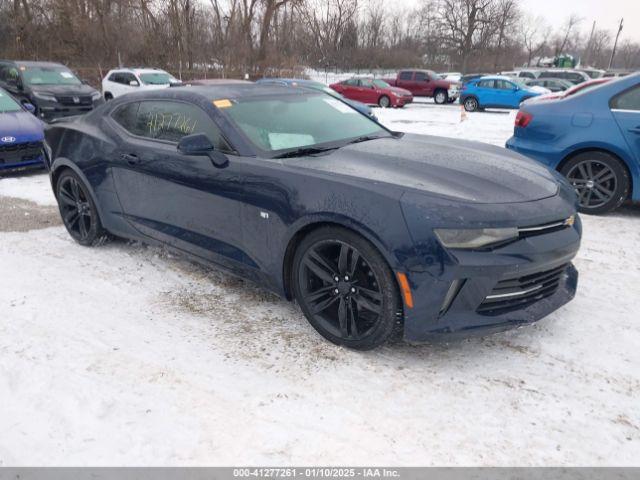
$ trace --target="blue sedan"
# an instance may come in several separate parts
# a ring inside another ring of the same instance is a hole
[[[606,213],[617,208],[626,200],[640,201],[640,74],[635,74],[562,99],[553,101],[525,104],[518,114],[513,137],[507,141],[507,148],[532,158],[560,172],[569,179],[579,195],[581,211],[594,214]]]
[[[72,238],[84,246],[100,245],[107,234],[171,247],[207,265],[221,267],[296,301],[313,327],[328,340],[357,350],[379,346],[400,330],[407,340],[420,341],[433,337],[494,332],[534,322],[569,302],[576,292],[578,274],[571,262],[580,246],[581,226],[575,207],[575,191],[564,179],[535,162],[498,147],[443,138],[395,133],[324,93],[304,89],[252,84],[164,89],[123,95],[76,120],[52,125],[46,131],[52,154],[46,159],[63,222]]]
[[[4,90],[0,88],[0,172],[4,171],[43,167],[43,146],[44,134],[43,123],[31,113],[25,105],[21,104]]]
[[[378,120],[371,107],[363,103],[346,98],[338,92],[319,82],[303,79],[273,78],[264,78],[256,81],[256,83],[268,85],[279,85],[304,88],[323,92],[336,98],[338,98],[360,112],[376,121]]]
[[[488,108],[519,108],[520,104],[526,100],[550,91],[539,87],[530,87],[518,82],[511,78],[502,76],[486,76],[475,79],[463,85],[461,92],[460,102],[463,104],[466,111],[471,112]]]

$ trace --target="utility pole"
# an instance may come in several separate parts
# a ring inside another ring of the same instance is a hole
[[[585,56],[586,66],[590,65],[591,56],[592,44],[596,25],[596,21],[594,21],[593,24],[589,38],[586,49]]]
[[[619,37],[621,32],[623,29],[623,25],[624,19],[622,18],[620,22],[619,27],[614,44],[614,45],[610,59],[609,66],[608,68],[611,69],[613,64],[617,46]]]

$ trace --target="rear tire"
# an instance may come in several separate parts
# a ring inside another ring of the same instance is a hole
[[[325,338],[335,344],[358,350],[370,350],[383,344],[391,337],[395,327],[400,303],[397,287],[393,274],[384,258],[372,244],[354,232],[340,227],[324,227],[314,231],[304,238],[297,248],[293,259],[292,282],[294,296],[311,325]]]
[[[68,168],[60,174],[56,184],[56,196],[62,220],[70,236],[78,243],[84,246],[97,246],[103,244],[108,238],[108,233],[102,226],[97,209],[87,187],[77,174]]]
[[[437,90],[434,95],[434,102],[439,105],[445,104],[448,103],[449,98],[448,97],[448,93],[444,90]]]
[[[384,95],[382,96],[381,96],[378,103],[381,108],[389,108],[391,104],[391,101],[389,97],[385,95]]]
[[[467,112],[473,112],[478,110],[479,108],[479,104],[476,98],[474,97],[467,97],[464,101],[464,107]]]
[[[600,151],[588,151],[580,154],[572,158],[562,166],[560,171],[575,188],[579,198],[579,211],[588,214],[602,214],[610,212],[616,209],[628,198],[630,187],[630,178],[627,170],[620,160],[608,153]]]
[[[106,92],[104,95],[105,102],[106,101],[114,100],[112,99],[114,98],[113,96],[110,92]]]

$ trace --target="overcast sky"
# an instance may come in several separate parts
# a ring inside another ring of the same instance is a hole
[[[521,0],[523,9],[534,15],[542,16],[554,28],[560,26],[573,13],[577,13],[583,20],[581,27],[588,33],[594,20],[597,22],[597,28],[603,28],[609,30],[614,35],[617,30],[620,18],[624,17],[624,28],[621,34],[620,40],[629,39],[640,42],[640,0]],[[422,0],[402,0],[418,5]]]

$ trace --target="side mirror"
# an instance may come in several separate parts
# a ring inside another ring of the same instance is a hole
[[[34,105],[28,102],[26,102],[22,104],[26,110],[33,114],[35,114],[36,109]]]
[[[229,163],[227,157],[222,153],[216,151],[214,145],[206,134],[198,133],[183,137],[178,144],[177,150],[184,155],[193,156],[208,156],[216,167],[220,168],[224,167]]]
[[[129,82],[129,85],[134,87],[138,87],[139,86],[139,82],[135,80],[133,80]]]

